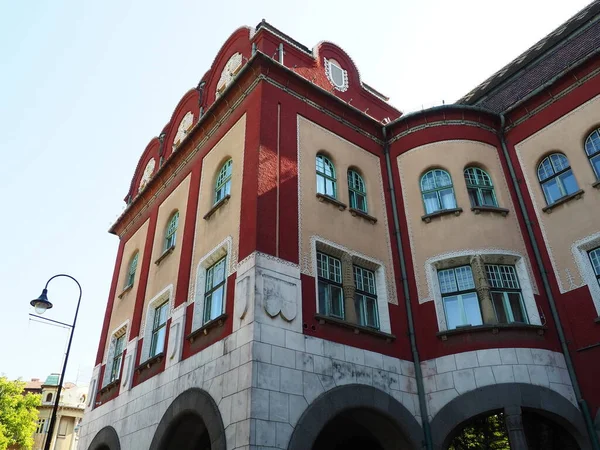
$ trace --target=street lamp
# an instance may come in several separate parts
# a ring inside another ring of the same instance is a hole
[[[29,315],[42,320],[65,326],[71,329],[67,349],[54,403],[50,422],[45,443],[44,450],[50,450],[53,432],[55,427],[56,418],[63,384],[69,355],[80,304],[82,293],[81,284],[73,277],[66,274],[57,274],[48,280],[40,296],[30,302],[38,315],[31,314]],[[58,277],[66,277],[74,281],[77,285],[79,289],[79,295],[73,323],[69,324],[39,316],[49,309],[53,307],[52,303],[48,300],[47,293],[47,289],[49,282]]]

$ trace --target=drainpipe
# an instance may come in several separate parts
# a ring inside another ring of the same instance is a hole
[[[512,183],[518,198],[519,206],[524,218],[529,239],[532,245],[537,265],[543,282],[544,290],[547,296],[552,316],[555,323],[562,351],[564,355],[567,368],[573,387],[577,402],[580,407],[593,450],[600,450],[600,444],[594,427],[593,422],[587,403],[583,397],[579,386],[560,318],[552,292],[547,274],[533,230],[531,221],[527,210],[525,206],[522,194],[507,147],[504,132],[505,122],[505,118],[504,114],[500,114],[500,128],[498,134],[504,156],[507,162]]]
[[[426,450],[433,450],[433,445],[430,426],[428,418],[428,413],[422,374],[414,329],[414,324],[406,267],[401,238],[397,206],[389,152],[389,146],[386,127],[382,128],[384,143],[384,150],[392,209],[395,239],[400,261],[401,277],[407,315],[408,331],[412,355],[415,368],[415,373],[425,444]]]

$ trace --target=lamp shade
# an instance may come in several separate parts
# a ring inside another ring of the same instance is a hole
[[[53,307],[52,303],[48,300],[47,295],[47,289],[43,289],[41,295],[37,298],[31,301],[30,304],[34,307],[37,314],[43,314],[47,309],[51,309]]]

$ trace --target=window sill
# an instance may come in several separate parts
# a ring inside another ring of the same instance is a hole
[[[365,334],[369,335],[391,342],[397,339],[395,335],[384,332],[368,327],[353,323],[348,322],[337,318],[316,314],[315,319],[319,321],[320,324],[324,324],[326,323],[346,328],[353,330],[355,334]]]
[[[594,183],[592,185],[593,188],[600,189],[600,180],[599,180]]]
[[[441,210],[431,213],[424,215],[420,218],[426,223],[430,223],[433,218],[441,217],[442,216],[454,214],[455,216],[459,216],[463,211],[463,209],[461,208],[454,208],[452,209],[447,209]]]
[[[162,352],[150,358],[135,368],[135,372],[140,373],[145,370],[150,368],[154,365],[160,363],[164,358],[164,352]]]
[[[546,206],[547,207],[542,208],[542,211],[547,213],[550,214],[553,210],[556,207],[565,203],[582,198],[584,192],[585,191],[581,189],[569,195],[563,197],[550,205]]]
[[[493,334],[497,334],[503,331],[514,330],[518,330],[535,332],[539,335],[543,335],[548,327],[544,326],[527,324],[511,323],[509,324],[489,324],[474,326],[466,326],[450,330],[440,331],[435,335],[443,341],[446,341],[450,335],[451,336],[474,333],[481,333],[490,332]]]
[[[101,396],[111,391],[113,388],[118,387],[119,383],[120,383],[120,379],[116,379],[108,384],[104,387],[98,392],[100,396]]]
[[[162,253],[162,254],[155,262],[156,265],[158,265],[168,256],[174,251],[175,247],[175,245],[172,245]]]
[[[348,208],[353,217],[354,216],[362,217],[364,219],[374,224],[377,222],[377,218],[374,217],[360,210],[352,208]]]
[[[229,316],[225,313],[208,322],[201,327],[189,334],[186,338],[188,340],[192,343],[199,337],[208,334],[212,329],[223,326]]]
[[[130,291],[133,287],[133,284],[129,284],[131,285],[126,286],[123,290],[118,296],[119,299],[122,299],[126,293]]]
[[[321,202],[327,202],[335,206],[337,206],[340,211],[346,210],[347,206],[347,205],[330,196],[318,193],[316,195],[317,199]]]
[[[489,212],[497,214],[501,214],[505,218],[509,212],[509,210],[505,208],[498,207],[492,206],[476,206],[471,208],[471,212],[472,211],[477,215],[481,213],[482,212]]]
[[[209,220],[212,215],[219,209],[227,203],[231,197],[229,193],[215,204],[213,206],[203,217],[204,220]]]

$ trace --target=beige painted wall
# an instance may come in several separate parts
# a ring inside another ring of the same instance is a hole
[[[173,284],[173,296],[176,291],[182,246],[183,234],[190,187],[191,174],[185,178],[159,206],[156,229],[153,244],[144,305],[142,312],[142,324],[144,323],[148,304],[156,295],[169,285]],[[170,218],[175,211],[179,211],[179,217],[174,250],[157,264],[157,260],[163,255],[166,229]]]
[[[573,256],[571,246],[577,241],[600,231],[600,191],[590,186],[597,180],[584,150],[584,141],[591,131],[600,125],[600,95],[544,128],[515,146],[534,205],[535,211],[547,245],[562,293],[585,284]],[[543,212],[546,202],[540,185],[537,178],[537,166],[544,157],[558,150],[566,155],[579,185],[585,192],[581,199],[572,201],[554,208],[550,214]]]
[[[239,235],[244,151],[246,127],[246,115],[244,114],[208,153],[203,160],[194,244],[190,282],[190,298],[192,298],[195,286],[199,261],[230,235],[232,239],[232,254],[227,256],[229,264],[229,273],[233,272],[238,260]],[[230,157],[233,161],[230,200],[222,206],[206,221],[203,217],[213,208],[215,183],[219,170]]]
[[[398,156],[397,161],[400,174],[416,277],[420,302],[433,300],[427,281],[425,271],[425,262],[429,259],[442,254],[467,250],[499,249],[515,252],[526,257],[526,247],[521,233],[497,151],[493,146],[475,141],[456,140],[439,142],[418,147]],[[458,217],[453,214],[432,219],[430,223],[423,222],[421,218],[425,213],[420,187],[420,177],[431,168],[441,168],[450,173],[453,183],[457,206],[464,210]],[[488,172],[492,179],[499,207],[508,208],[509,212],[507,216],[486,212],[477,215],[472,211],[463,173],[464,169],[472,165],[478,166]]]
[[[317,236],[382,262],[385,266],[388,301],[397,304],[397,298],[392,270],[390,239],[387,226],[387,218],[383,194],[383,188],[380,161],[378,157],[308,120],[298,116],[298,130],[300,201],[300,257],[303,272],[314,276],[315,268],[312,268],[311,237]],[[347,172],[350,167],[357,168],[366,183],[368,214],[378,219],[375,224],[357,216],[352,216],[348,209],[341,211],[335,206],[326,202],[320,202],[316,195],[316,180],[315,159],[318,152],[323,152],[333,163],[336,169],[337,187],[337,199],[349,206]]]
[[[144,254],[144,248],[148,231],[149,224],[149,220],[148,219],[130,238],[125,244],[117,284],[111,317],[109,325],[108,332],[111,333],[123,324],[127,319],[131,320],[133,315],[138,288]],[[139,251],[138,258],[137,268],[134,279],[133,287],[123,294],[123,287],[124,288],[130,261],[136,251]],[[111,336],[109,335],[106,341],[104,356],[105,359],[111,342]],[[122,298],[117,297],[122,293]]]

